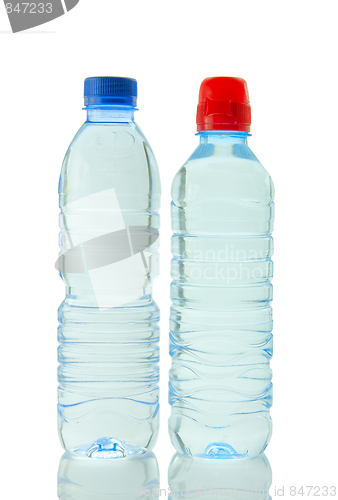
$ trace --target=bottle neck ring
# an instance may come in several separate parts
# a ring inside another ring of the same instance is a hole
[[[249,132],[237,131],[216,130],[214,131],[202,131],[196,134],[200,137],[200,144],[207,144],[226,143],[237,144],[247,144],[247,139],[251,134],[247,133]]]
[[[129,122],[134,120],[134,112],[137,111],[137,108],[133,106],[109,106],[89,105],[84,108],[87,112],[87,122],[108,122],[114,123]]]

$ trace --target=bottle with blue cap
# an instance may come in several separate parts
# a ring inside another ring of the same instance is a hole
[[[60,252],[56,266],[66,286],[66,297],[58,311],[59,368],[58,373],[58,426],[61,443],[67,451],[92,458],[118,458],[145,452],[155,445],[159,428],[159,309],[152,297],[152,283],[158,274],[159,214],[161,189],[158,169],[152,149],[134,119],[137,97],[137,83],[135,79],[116,77],[93,77],[85,80],[84,98],[87,118],[70,145],[63,163],[59,185],[60,223]]]

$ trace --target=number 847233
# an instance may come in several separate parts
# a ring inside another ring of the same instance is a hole
[[[21,2],[16,4],[10,3],[6,3],[6,9],[8,14],[15,13],[31,14],[38,13],[42,14],[43,13],[52,13],[52,3],[29,3]]]

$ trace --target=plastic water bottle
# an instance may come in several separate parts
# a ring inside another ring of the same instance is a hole
[[[271,421],[269,413],[272,396],[270,361],[272,354],[272,287],[271,283],[273,243],[272,235],[274,216],[274,187],[269,175],[247,145],[251,121],[250,105],[246,82],[241,78],[219,77],[205,79],[200,88],[197,122],[200,144],[175,177],[172,186],[172,279],[171,294],[172,298],[170,348],[171,360],[169,399],[172,406],[169,429],[173,444],[179,452],[204,457],[235,458],[259,455],[265,448],[271,436]]]
[[[59,184],[60,222],[60,255],[57,266],[66,286],[66,297],[59,309],[58,425],[61,442],[65,449],[85,456],[102,458],[121,457],[151,449],[156,442],[159,424],[159,345],[159,309],[152,297],[152,283],[158,272],[158,240],[160,193],[160,179],[155,157],[146,139],[134,120],[138,86],[134,79],[113,77],[97,77],[85,80],[85,101],[87,120],[76,135],[65,156]]]

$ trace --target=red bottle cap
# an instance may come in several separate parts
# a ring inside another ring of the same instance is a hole
[[[250,132],[251,118],[251,109],[247,85],[245,79],[234,77],[211,77],[205,79],[201,85],[199,95],[199,103],[197,109],[197,115],[196,119],[198,132],[212,130],[230,130]]]

